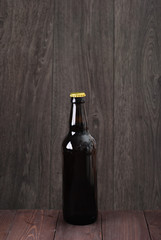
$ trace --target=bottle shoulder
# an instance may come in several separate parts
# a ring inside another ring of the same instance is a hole
[[[70,150],[85,151],[90,152],[94,150],[96,150],[96,142],[94,138],[93,138],[89,132],[82,132],[84,133],[78,132],[80,133],[73,133],[75,134],[70,133],[66,136],[62,144],[63,150]]]

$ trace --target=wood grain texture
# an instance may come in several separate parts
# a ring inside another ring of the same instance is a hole
[[[89,225],[79,226],[69,224],[65,222],[64,222],[62,213],[61,212],[58,221],[56,232],[55,240],[94,240],[100,240],[102,239],[101,230],[101,216],[99,215],[97,222],[94,223]]]
[[[160,28],[161,16],[160,12],[161,6],[161,1],[154,0],[148,1],[139,1],[115,0],[115,52],[114,56],[115,68],[114,91],[114,174],[114,209],[146,209],[161,208],[161,151],[160,147],[161,143],[161,90],[160,85],[161,67],[161,33]]]
[[[23,239],[30,239],[30,238],[34,240],[53,240],[54,238],[55,231],[57,218],[58,216],[58,211],[50,210],[18,210],[12,227],[12,231],[8,234],[7,240],[11,240],[16,239],[16,240]]]
[[[131,240],[142,240],[142,239],[146,240],[150,240],[148,230],[145,219],[144,220],[144,215],[142,211],[113,211],[115,212],[110,211],[108,212],[102,212],[102,228],[103,238],[101,239],[108,240],[126,240],[124,239]]]
[[[52,107],[53,111],[52,118],[52,164],[51,171],[55,174],[51,174],[51,203],[50,207],[56,207],[61,208],[62,167],[61,144],[68,131],[68,126],[70,110],[70,102],[69,93],[75,91],[85,91],[87,95],[86,100],[86,108],[87,110],[89,130],[92,136],[96,139],[97,145],[98,187],[98,194],[99,208],[103,209],[108,208],[113,208],[113,11],[113,4],[112,0],[104,0],[98,1],[89,0],[77,1],[71,0],[67,2],[62,0],[56,0],[54,7],[54,40],[53,63],[53,96]]]
[[[9,232],[12,228],[12,225],[14,221],[16,213],[16,211],[4,210],[0,210],[0,240],[6,240]]]
[[[51,117],[51,94],[52,72],[52,13],[52,1],[48,0],[37,1],[35,0],[31,2],[18,0],[12,1],[8,1],[1,0],[0,33],[0,47],[1,51],[0,58],[0,114],[1,118],[0,123],[0,193],[0,208],[37,208],[41,207],[44,208],[49,206],[50,153]]]
[[[161,210],[158,210],[154,211],[145,211],[145,215],[147,222],[149,230],[151,236],[151,240],[160,240],[161,238]]]
[[[96,139],[97,145],[98,191],[98,201],[99,209],[154,209],[161,208],[161,76],[161,13],[161,0],[155,0],[95,0],[69,1],[59,0],[35,0],[31,1],[19,0],[12,1],[6,0],[0,0],[0,205],[0,209],[25,208],[53,208],[57,209],[62,207],[62,167],[61,144],[68,131],[70,104],[69,93],[73,91],[85,91],[87,95],[86,102],[89,129],[92,136]]]

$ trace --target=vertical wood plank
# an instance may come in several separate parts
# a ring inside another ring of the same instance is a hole
[[[98,221],[92,224],[81,226],[72,225],[65,222],[64,222],[62,213],[61,212],[58,221],[56,232],[55,240],[94,240],[100,240],[102,239],[101,228],[101,218],[99,214]]]
[[[0,240],[6,240],[7,236],[9,232],[12,228],[12,224],[13,224],[16,213],[16,211],[4,210],[0,210]]]
[[[134,240],[142,240],[142,239],[146,240],[150,240],[150,239],[147,226],[145,221],[143,212],[139,211],[133,212],[135,211],[116,211],[114,212],[103,212],[102,215],[102,228],[103,238],[101,239],[116,240],[123,240],[127,239]]]
[[[114,94],[114,144],[115,148],[114,153],[114,207],[116,209],[151,209],[161,207],[161,153],[160,149],[161,141],[161,86],[160,82],[161,70],[161,33],[160,29],[161,17],[160,11],[161,7],[161,1],[154,0],[148,1],[139,1],[115,0],[115,55],[114,53],[115,65]]]
[[[30,238],[34,240],[53,240],[56,229],[56,223],[58,215],[58,211],[50,210],[19,210],[14,221],[14,223],[12,227],[12,231],[8,234],[7,240],[11,240],[15,239],[19,240],[20,239],[30,239]]]
[[[149,230],[151,236],[151,240],[160,240],[161,238],[161,210],[157,210],[153,211],[145,211],[145,215],[147,222]]]
[[[27,1],[23,0],[7,1],[1,0],[1,12],[0,47],[1,51],[0,58],[0,129],[0,191],[1,195],[0,200],[0,208],[40,208],[49,207],[50,152],[51,118],[51,93],[52,71],[52,33],[53,29],[52,24],[52,7],[53,1],[49,0],[37,1]]]
[[[62,172],[62,167],[61,144],[68,131],[69,116],[70,108],[70,102],[69,93],[75,91],[85,91],[87,95],[86,102],[89,129],[92,136],[96,139],[97,145],[98,186],[99,208],[103,209],[108,208],[113,208],[113,0],[107,0],[96,1],[90,0],[77,1],[71,0],[67,2],[62,0],[56,0],[54,7],[54,40],[53,63],[53,96],[52,107],[53,111],[52,118],[52,153],[51,182],[53,183],[51,187],[51,207],[56,207],[61,208],[62,204],[61,200]]]

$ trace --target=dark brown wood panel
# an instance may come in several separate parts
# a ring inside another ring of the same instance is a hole
[[[151,236],[151,240],[160,240],[161,238],[161,210],[157,210],[153,211],[145,211],[145,215],[147,222],[149,230]]]
[[[12,230],[9,234],[7,238],[7,240],[11,240],[18,239],[16,240],[23,239],[44,240],[52,240],[54,239],[56,224],[58,215],[58,211],[50,210],[19,210],[16,215],[12,228]]]
[[[66,1],[60,0],[36,0],[32,1],[18,0],[13,1],[1,0],[0,5],[0,205],[0,209],[25,208],[62,208],[62,167],[61,144],[68,131],[70,104],[69,93],[75,91],[85,91],[87,95],[86,102],[89,129],[91,134],[97,141],[98,195],[99,209],[152,209],[161,208],[161,85],[161,33],[160,29],[161,21],[161,0],[155,0],[114,0],[84,0],[80,1],[70,0]]]
[[[115,35],[114,58],[115,63],[114,96],[114,188],[114,209],[152,209],[161,207],[161,140],[161,83],[160,79],[161,73],[161,33],[160,29],[161,17],[160,11],[161,7],[161,1],[157,0],[151,1],[146,0],[142,1],[126,0],[115,0]]]
[[[9,231],[11,231],[13,222],[15,217],[16,211],[4,210],[0,210],[0,240],[6,240],[7,238],[7,234],[8,236]]]
[[[101,216],[99,215],[97,222],[93,223],[93,224],[81,226],[77,225],[72,225],[65,222],[64,223],[63,217],[61,212],[60,214],[57,225],[55,240],[100,240],[102,239],[101,228]]]
[[[72,0],[68,1],[56,0],[54,7],[54,40],[53,63],[53,96],[52,107],[53,111],[52,118],[52,145],[51,190],[51,203],[50,207],[61,207],[62,165],[61,144],[68,131],[69,116],[71,103],[70,102],[69,93],[75,91],[85,91],[87,95],[86,100],[86,104],[90,134],[96,139],[97,145],[98,186],[99,208],[103,209],[108,208],[113,208],[113,0],[96,0],[98,1],[88,0],[78,1]]]
[[[108,212],[102,212],[102,228],[103,238],[101,239],[108,240],[126,240],[124,239],[131,240],[143,240],[141,239],[147,240],[151,240],[149,236],[148,230],[144,216],[143,212],[141,211],[117,211],[113,212],[112,211]]]
[[[49,206],[50,152],[51,118],[51,94],[52,72],[52,44],[53,28],[52,24],[53,8],[52,10],[53,1],[49,0],[35,1],[27,1],[23,0],[7,1],[1,0],[0,31],[0,119],[0,196],[0,208],[33,208],[38,207],[44,208]]]

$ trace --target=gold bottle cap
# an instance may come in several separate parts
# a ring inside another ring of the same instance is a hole
[[[75,93],[71,93],[70,96],[71,97],[85,97],[87,95],[83,92],[73,92]]]

